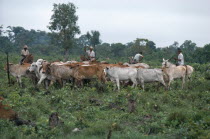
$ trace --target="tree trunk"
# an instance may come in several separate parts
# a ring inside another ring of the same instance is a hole
[[[64,54],[64,62],[66,62],[68,60],[69,56],[69,49],[65,49]]]

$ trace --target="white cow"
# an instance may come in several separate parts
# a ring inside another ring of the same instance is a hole
[[[146,68],[144,69],[148,69],[150,66],[147,64],[143,63],[139,63],[133,64],[125,63],[122,65],[126,65],[130,67],[136,67],[140,66]]]
[[[33,62],[29,68],[30,73],[31,72],[34,72],[35,73],[37,78],[39,79],[38,84],[39,86],[43,80],[45,80],[45,84],[46,86],[44,87],[48,88],[48,81],[44,79],[50,79],[50,77],[45,73],[43,73],[43,70],[42,65],[39,65],[39,62]]]
[[[28,72],[28,68],[29,68],[31,64],[26,63],[22,64],[24,65],[16,64],[9,63],[9,67],[8,69],[7,64],[5,65],[4,70],[7,70],[5,71],[9,70],[10,74],[15,77],[20,87],[24,87],[22,86],[22,82],[21,78],[24,77],[30,77],[28,78],[32,79],[33,83],[36,84],[37,80],[37,79],[34,73],[32,73]]]
[[[137,84],[137,79],[136,81],[137,74],[137,70],[136,68],[126,67],[120,68],[122,67],[106,67],[104,70],[106,76],[107,76],[112,80],[110,81],[115,81],[117,85],[119,91],[120,89],[120,81],[126,81],[131,80],[133,82],[133,86],[134,88]]]
[[[168,89],[170,89],[171,80],[172,81],[175,79],[181,78],[182,80],[182,89],[184,88],[185,80],[186,76],[187,77],[189,78],[193,72],[194,70],[194,68],[193,67],[188,65],[184,66],[177,66],[169,62],[168,61],[168,60],[163,59],[163,61],[162,65],[163,71],[166,75],[167,85]]]
[[[144,83],[155,82],[159,82],[165,86],[166,87],[163,76],[164,72],[163,74],[162,69],[146,69],[138,68],[137,71],[137,78],[138,80],[141,84],[143,91],[144,89]]]

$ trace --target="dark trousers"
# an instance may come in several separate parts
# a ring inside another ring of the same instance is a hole
[[[24,60],[26,57],[24,56],[22,56],[22,59],[20,61],[20,65],[22,65]]]

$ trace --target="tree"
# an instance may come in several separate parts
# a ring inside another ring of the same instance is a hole
[[[75,36],[76,34],[80,34],[80,30],[78,25],[77,24],[78,17],[76,14],[76,8],[74,4],[73,3],[70,3],[66,4],[54,4],[53,12],[54,12],[52,16],[51,17],[50,26],[48,27],[54,35],[53,34],[54,39],[56,39],[60,47],[61,46],[64,50],[64,60],[66,61],[68,58],[69,51],[73,46],[75,42]]]
[[[111,51],[113,55],[113,56],[117,57],[121,57],[125,56],[125,50],[126,46],[121,43],[114,43],[112,44],[111,45]]]
[[[100,32],[98,31],[93,31],[92,29],[91,33],[87,32],[86,37],[88,38],[89,42],[89,44],[93,46],[95,50],[95,55],[96,53],[96,45],[100,44]]]
[[[26,44],[28,45],[32,45],[30,44],[34,41],[34,37],[32,32],[31,34],[30,31],[25,29],[24,28],[19,26],[15,27],[8,26],[7,28],[9,29],[7,31],[10,41],[14,43],[14,46],[18,47],[16,48],[21,47]]]
[[[195,51],[197,46],[196,47],[196,43],[194,43],[190,40],[185,40],[185,41],[180,47],[180,48],[185,50],[189,52],[194,52]]]
[[[148,41],[146,45],[150,48],[154,50],[156,49],[156,44],[152,41]]]
[[[4,33],[3,26],[0,26],[0,51],[7,53],[11,51],[12,51],[13,47],[12,49],[12,44],[8,37],[3,35],[5,34]]]
[[[184,41],[184,43],[179,47],[182,49],[184,56],[186,62],[184,63],[189,62],[190,62],[194,61],[194,57],[192,57],[193,54],[196,49],[197,48],[196,43],[195,43],[190,40],[188,40]]]

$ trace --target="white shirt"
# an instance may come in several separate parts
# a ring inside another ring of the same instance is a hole
[[[94,58],[95,58],[95,53],[92,49],[92,51],[88,50],[89,51],[86,51],[89,57]]]
[[[134,57],[134,60],[139,61],[141,56],[142,57],[144,56],[142,55],[138,53],[138,55],[137,53]]]
[[[184,57],[182,53],[181,52],[178,56],[178,64],[180,65],[184,65]],[[181,60],[181,61],[180,62],[180,60]]]
[[[23,48],[23,50],[21,50],[21,55],[24,55],[25,56],[29,55],[29,52],[26,48],[26,52]]]

